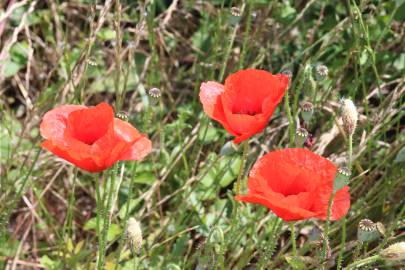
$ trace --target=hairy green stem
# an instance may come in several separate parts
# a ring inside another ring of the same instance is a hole
[[[249,147],[248,141],[244,141],[246,142],[243,142],[243,146],[242,163],[239,172],[238,179],[237,177],[236,190],[236,194],[239,195],[240,193],[241,180],[242,180],[246,163],[247,159],[247,158]]]
[[[294,224],[293,222],[290,222],[291,237],[290,237],[292,245],[292,250],[294,258],[295,257],[297,256],[297,255],[296,238]]]
[[[345,268],[345,269],[349,270],[352,269],[356,269],[360,266],[368,265],[369,264],[373,263],[377,261],[381,258],[380,255],[376,255],[363,259],[359,260],[354,262]]]
[[[325,261],[327,258],[327,251],[328,241],[330,222],[331,214],[333,205],[333,201],[335,196],[335,192],[332,192],[332,193],[329,199],[327,213],[327,217],[325,227],[324,235],[323,240],[322,259]]]
[[[284,103],[285,111],[287,112],[287,116],[289,124],[289,146],[293,146],[294,145],[295,137],[295,122],[292,116],[291,109],[289,103],[289,90],[287,87],[284,98]]]

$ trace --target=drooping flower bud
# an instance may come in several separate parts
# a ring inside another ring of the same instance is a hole
[[[368,219],[363,219],[359,222],[358,226],[358,230],[357,235],[358,240],[364,242],[370,242],[375,240],[379,238],[380,237],[380,233],[378,231],[376,223]]]
[[[309,123],[312,118],[314,110],[313,108],[313,104],[309,102],[305,102],[301,104],[301,113],[302,117],[306,123]]]
[[[299,128],[296,130],[295,143],[297,147],[302,147],[307,138],[309,133],[308,132],[305,128]]]
[[[357,125],[358,117],[358,113],[356,108],[353,102],[349,99],[346,99],[342,101],[342,116],[343,124],[345,132],[349,134],[349,135],[353,135]]]
[[[229,141],[224,144],[220,151],[220,155],[225,156],[231,155],[237,152],[238,151],[238,147],[237,145],[232,142],[234,141]]]
[[[405,260],[405,242],[400,242],[393,244],[388,247],[380,252],[380,256],[384,259],[394,261],[401,260]]]
[[[126,233],[128,238],[130,247],[133,252],[137,253],[140,251],[142,244],[143,239],[142,234],[142,233],[139,222],[134,218],[133,219],[132,217],[128,219],[128,224]]]
[[[345,186],[349,184],[349,180],[351,175],[351,171],[349,168],[345,167],[341,167],[339,168],[338,169],[334,180],[333,191],[334,192],[336,192]]]

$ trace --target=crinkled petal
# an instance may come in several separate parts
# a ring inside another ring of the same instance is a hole
[[[51,110],[46,113],[45,114],[40,125],[40,132],[42,136],[46,139],[54,138],[52,139],[62,138],[65,130],[68,116],[71,112],[87,108],[81,105],[62,105]]]
[[[287,203],[286,201],[279,198],[272,198],[267,195],[266,196],[254,194],[247,194],[249,195],[236,196],[236,200],[252,203],[260,204],[272,210],[277,216],[281,218],[285,221],[290,221],[306,219],[313,217],[317,214],[302,208],[297,205],[292,205]]]
[[[336,193],[333,201],[331,215],[331,220],[338,220],[347,214],[350,207],[350,198],[349,187],[345,186]],[[325,186],[324,188],[320,189],[318,193],[319,197],[314,203],[314,207],[312,210],[319,213],[317,217],[318,218],[326,221],[327,215],[327,211],[330,195],[331,197],[332,189],[330,186]]]
[[[73,111],[69,114],[68,119],[67,128],[71,136],[87,144],[92,144],[100,138],[107,133],[113,123],[114,116],[114,112],[112,107],[106,103],[102,102],[96,106],[80,110]]]
[[[51,152],[55,155],[67,161],[84,170],[91,172],[99,172],[105,169],[104,167],[101,167],[97,165],[91,157],[86,158],[82,156],[78,156],[75,152],[71,151],[71,149],[65,149],[55,144],[50,140],[45,140],[42,144],[41,146],[45,149],[49,150]]]

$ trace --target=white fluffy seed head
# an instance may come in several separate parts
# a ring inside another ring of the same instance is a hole
[[[397,261],[398,260],[405,260],[405,242],[399,242],[389,246],[389,247],[385,249],[380,252],[381,257],[387,260]]]
[[[352,100],[348,99],[344,99],[342,102],[342,115],[343,125],[345,130],[349,135],[353,135],[357,125],[358,117],[358,113],[356,108]]]
[[[138,221],[134,218],[129,218],[128,220],[127,231],[127,235],[131,249],[132,249],[136,252],[139,252],[140,248],[141,249],[143,237],[142,239],[142,233],[140,225]]]

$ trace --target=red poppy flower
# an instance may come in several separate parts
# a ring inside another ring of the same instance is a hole
[[[237,200],[264,205],[285,221],[300,220],[312,218],[326,219],[327,215],[328,202],[332,193],[334,178],[337,170],[333,163],[326,159],[304,148],[290,148],[271,152],[259,159],[253,167],[249,175],[248,184],[248,192],[246,195],[236,196]],[[336,220],[346,215],[350,206],[350,196],[348,186],[345,186],[335,194],[331,215],[331,220]]]
[[[151,141],[141,134],[130,124],[114,117],[113,108],[106,103],[101,103],[94,107],[89,107],[78,105],[64,105],[47,112],[44,116],[40,128],[40,133],[46,140],[42,143],[42,147],[82,169],[92,172],[99,172],[111,166],[119,160],[139,160],[145,157],[151,150]]]
[[[248,69],[246,70],[241,70],[227,77],[225,81],[225,85],[211,81],[202,84],[200,88],[200,100],[203,105],[205,113],[211,118],[221,123],[228,132],[235,136],[234,142],[239,143],[260,132],[265,128],[270,118],[276,107],[281,100],[288,86],[288,76],[281,74],[274,75],[264,70]]]

